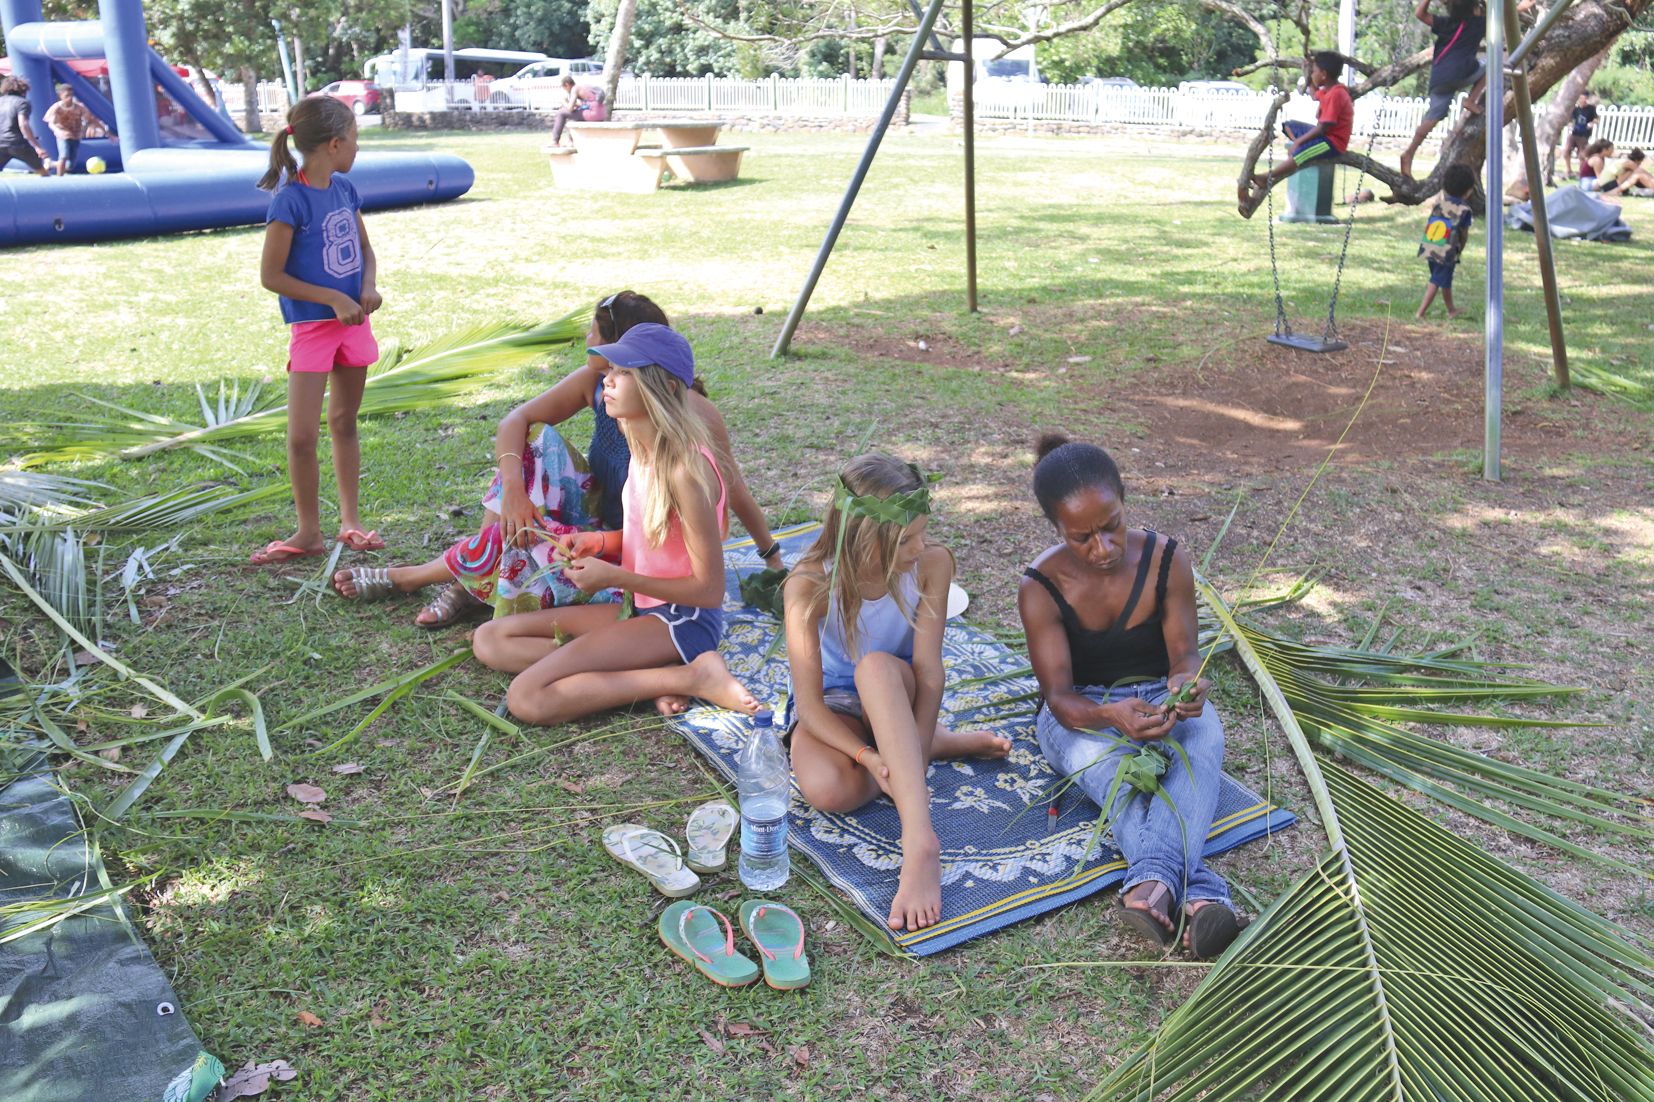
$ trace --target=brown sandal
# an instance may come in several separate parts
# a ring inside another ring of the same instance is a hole
[[[1161,881],[1144,881],[1155,885],[1154,889],[1140,899],[1145,907],[1131,907],[1126,905],[1126,893],[1122,891],[1118,909],[1121,922],[1146,939],[1164,948],[1172,945],[1177,934],[1175,930],[1167,927],[1176,925],[1169,905],[1173,900],[1172,889]],[[1156,916],[1166,919],[1166,925],[1162,925]]]
[[[421,610],[421,614],[431,613],[432,619],[421,621],[416,616],[416,626],[433,630],[447,626],[474,609],[469,606],[475,606],[476,611],[486,607],[457,582],[453,582]]]

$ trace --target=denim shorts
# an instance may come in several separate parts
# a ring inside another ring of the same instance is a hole
[[[1474,73],[1457,81],[1429,88],[1428,103],[1422,119],[1429,121],[1439,121],[1446,118],[1450,110],[1452,101],[1459,92],[1473,87],[1486,73],[1486,63],[1482,60]]]
[[[1458,261],[1445,262],[1427,258],[1430,274],[1429,282],[1442,290],[1451,290],[1454,274]]]
[[[660,617],[667,626],[674,646],[685,664],[689,664],[701,655],[717,649],[723,630],[723,614],[721,608],[706,608],[669,603],[636,609],[639,616],[650,615]]]

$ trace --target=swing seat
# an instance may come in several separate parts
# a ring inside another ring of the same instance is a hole
[[[1348,349],[1348,343],[1338,339],[1327,339],[1323,337],[1291,333],[1284,334],[1276,333],[1265,338],[1271,343],[1311,353],[1327,353]]]

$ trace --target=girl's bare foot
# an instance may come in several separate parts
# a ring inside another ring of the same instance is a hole
[[[695,658],[687,667],[694,680],[692,691],[688,695],[706,700],[718,706],[751,715],[758,710],[758,703],[746,687],[731,674],[720,655],[715,651],[709,651]]]
[[[1448,309],[1446,312],[1446,316],[1450,319],[1459,317],[1464,311],[1457,309]]]
[[[940,843],[932,831],[924,837],[911,837],[905,834],[902,841],[903,854],[898,888],[887,921],[890,929],[913,931],[936,923],[940,918],[941,909],[940,886]]]
[[[675,694],[667,694],[656,697],[655,704],[658,712],[663,716],[673,716],[681,714],[689,709],[691,702],[691,697]]]
[[[1003,758],[1009,754],[1012,748],[1011,740],[990,731],[976,731],[956,732],[939,725],[936,729],[932,744],[931,758],[936,759],[970,757],[980,757],[994,759]]]
[[[1399,168],[1400,173],[1403,177],[1412,179],[1413,153],[1407,152],[1400,157]]]

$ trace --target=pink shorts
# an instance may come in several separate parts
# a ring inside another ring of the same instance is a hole
[[[294,323],[291,328],[288,370],[292,372],[329,373],[336,367],[369,367],[379,359],[379,349],[368,318],[359,325],[347,326],[335,319]]]

